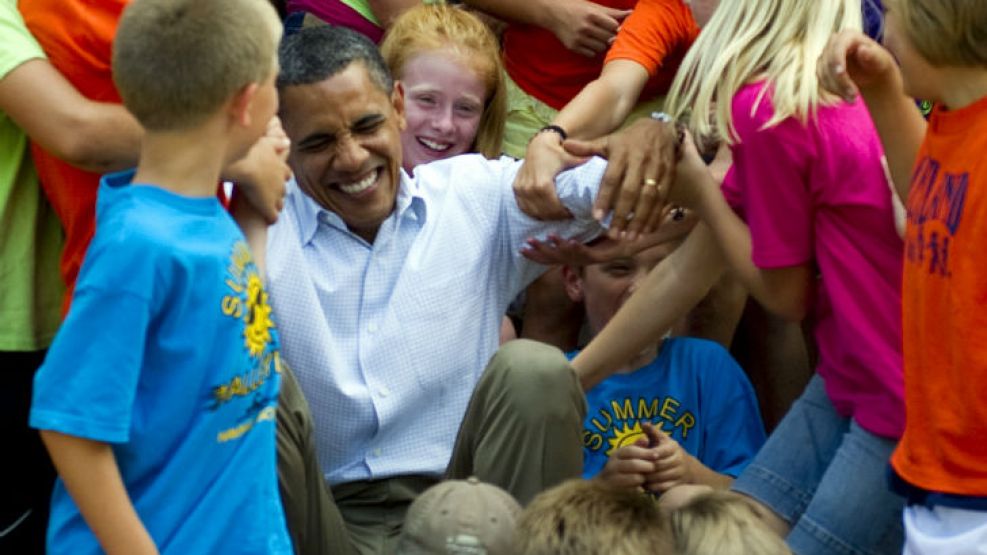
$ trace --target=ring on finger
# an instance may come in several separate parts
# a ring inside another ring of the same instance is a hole
[[[656,179],[650,178],[645,178],[643,181],[643,185],[647,187],[657,187],[658,184]]]

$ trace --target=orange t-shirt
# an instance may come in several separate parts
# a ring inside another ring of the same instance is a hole
[[[686,53],[698,36],[699,30],[689,7],[680,0],[639,0],[631,15],[625,20],[613,44],[606,55],[605,62],[626,58],[637,63],[647,69],[650,79],[640,96],[643,100],[666,94],[670,88],[675,75]]]
[[[121,102],[111,77],[111,47],[121,13],[130,0],[101,0],[97,2],[81,0],[20,0],[18,6],[28,27],[40,43],[52,63],[86,98],[106,102]],[[63,225],[66,236],[61,262],[61,273],[68,287],[62,311],[67,310],[77,275],[89,243],[94,233],[96,197],[100,175],[76,169],[45,151],[36,144],[32,144],[32,152],[42,186]],[[72,129],[65,129],[64,133],[73,133]]]
[[[905,433],[891,460],[895,470],[907,483],[932,492],[980,497],[987,496],[987,257],[987,98],[951,113],[936,106],[931,115],[928,130],[916,163],[907,204],[908,217],[902,297],[906,416]]]
[[[567,49],[550,30],[533,25],[513,24],[508,26],[503,35],[503,53],[505,69],[511,78],[523,91],[557,110],[562,109],[584,86],[598,77],[602,69],[604,58],[603,53],[591,59]],[[597,4],[618,9],[633,9],[637,0],[592,0]]]

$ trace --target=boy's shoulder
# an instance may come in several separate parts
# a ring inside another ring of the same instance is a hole
[[[96,237],[119,245],[132,244],[138,245],[162,243],[170,247],[182,248],[182,235],[191,226],[207,231],[210,226],[233,229],[235,224],[216,197],[201,198],[184,196],[152,184],[132,184],[133,170],[105,175],[101,180],[96,209]]]
[[[162,276],[168,276],[176,266],[186,264],[191,257],[207,256],[226,261],[234,252],[234,245],[244,241],[236,225],[216,198],[196,198],[184,197],[151,185],[133,185],[128,182],[133,172],[107,175],[102,180],[97,204],[96,231],[87,253],[79,279],[79,286],[122,287],[125,291],[129,283],[138,289]]]

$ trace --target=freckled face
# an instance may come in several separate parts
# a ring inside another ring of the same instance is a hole
[[[292,143],[289,162],[300,188],[324,208],[338,214],[352,232],[372,242],[380,225],[394,209],[399,183],[402,157],[400,134],[405,125],[402,94],[399,86],[390,95],[383,91],[373,82],[362,63],[353,63],[344,70],[318,83],[285,87],[281,93],[282,119],[284,128]]]
[[[410,172],[417,165],[472,151],[488,93],[481,76],[464,57],[448,51],[425,51],[411,57],[404,66],[400,79],[404,87],[407,125],[401,135],[405,169]]]

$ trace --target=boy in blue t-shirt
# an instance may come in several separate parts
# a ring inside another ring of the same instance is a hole
[[[702,484],[725,489],[752,458],[766,438],[753,389],[742,370],[723,347],[714,342],[693,338],[675,337],[665,339],[643,351],[624,369],[615,373],[586,392],[588,411],[583,426],[584,478],[600,477],[617,486],[642,487],[659,494],[678,484]],[[606,262],[583,267],[563,266],[563,278],[568,295],[572,300],[583,303],[590,332],[595,335],[604,327],[634,290],[636,283],[673,250],[679,240],[674,240]],[[612,241],[604,237],[597,244]]]
[[[263,0],[136,0],[124,11],[114,45],[113,75],[125,105],[146,130],[136,171],[104,176],[99,192],[96,232],[80,274],[73,305],[36,378],[30,423],[40,431],[60,476],[53,493],[48,536],[48,553],[291,553],[276,475],[275,414],[282,369],[277,334],[262,283],[243,234],[215,196],[220,170],[245,155],[254,143],[282,154],[267,158],[284,167],[284,144],[258,142],[276,112],[276,48],[281,28],[273,8]],[[275,203],[284,189],[256,185],[243,191],[260,209],[262,199]],[[258,212],[242,205],[244,230],[265,225]]]

